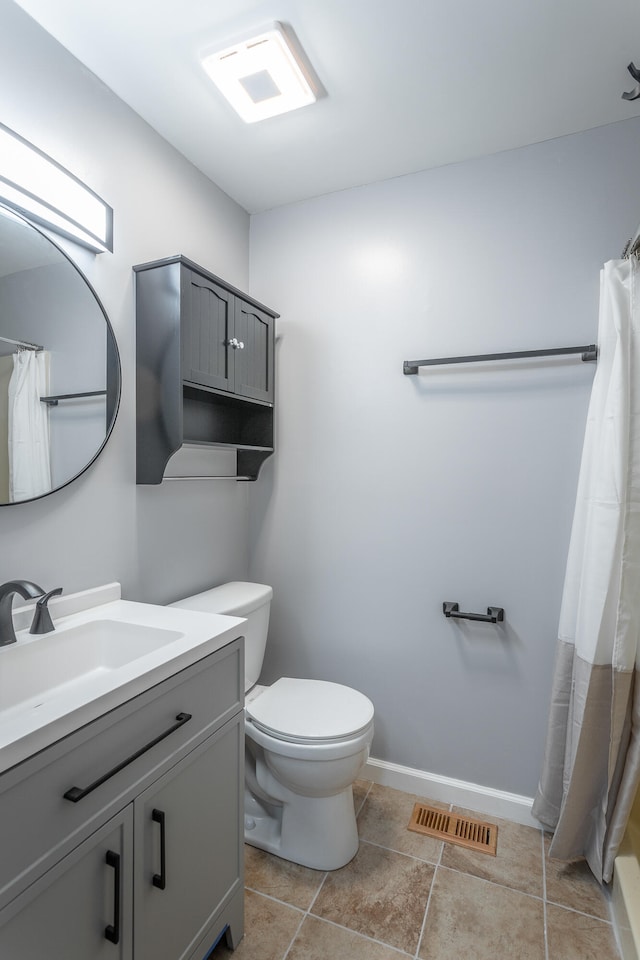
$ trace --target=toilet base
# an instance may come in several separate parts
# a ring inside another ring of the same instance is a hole
[[[350,786],[330,797],[307,797],[296,795],[291,802],[268,804],[254,797],[249,789],[245,787],[245,842],[282,858],[317,870],[328,871],[338,869],[352,860],[358,849],[358,838],[352,790]]]

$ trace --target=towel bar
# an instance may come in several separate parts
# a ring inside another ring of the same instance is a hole
[[[40,401],[50,406],[57,406],[59,402],[71,399],[102,396],[106,396],[107,392],[106,390],[101,390],[97,391],[92,391],[66,394],[62,395],[41,397]]]
[[[239,475],[197,475],[178,475],[164,476],[161,482],[182,480],[186,481],[199,480],[223,480],[246,481],[251,481],[255,479],[251,476]]]
[[[515,359],[522,359],[542,357],[549,357],[581,353],[583,361],[596,361],[598,352],[597,344],[589,344],[580,346],[570,347],[488,354],[404,361],[403,370],[404,375],[417,375],[420,367],[436,365]]]

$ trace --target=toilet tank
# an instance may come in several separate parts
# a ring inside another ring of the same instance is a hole
[[[247,582],[234,581],[207,590],[172,603],[171,606],[203,612],[222,614],[246,618],[247,622],[244,632],[245,640],[245,692],[256,684],[262,669],[266,644],[271,600],[273,593],[271,586]]]

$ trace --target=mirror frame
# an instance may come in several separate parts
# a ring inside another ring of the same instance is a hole
[[[56,249],[74,269],[92,294],[105,320],[107,331],[106,380],[106,400],[107,414],[111,411],[111,419],[107,415],[108,424],[104,439],[95,453],[82,469],[63,483],[36,497],[13,501],[0,501],[0,507],[10,507],[35,502],[43,499],[63,489],[83,475],[91,466],[102,452],[113,431],[119,410],[122,390],[122,369],[119,349],[113,328],[103,304],[93,286],[80,268],[66,251],[43,230],[21,211],[15,209],[7,203],[0,201],[0,209],[23,222],[55,247]]]

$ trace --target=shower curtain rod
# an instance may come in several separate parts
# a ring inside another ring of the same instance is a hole
[[[597,361],[597,348],[595,344],[579,346],[536,350],[453,357],[404,361],[403,368],[403,374],[408,375],[417,374],[419,367],[426,366],[473,362],[477,362],[538,357],[547,357],[581,353],[583,361]]]
[[[37,352],[44,350],[43,346],[33,343],[26,341],[18,340],[11,338],[0,336],[0,341],[5,342],[10,344],[28,349],[31,349]]]

